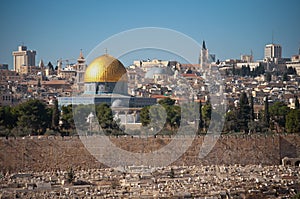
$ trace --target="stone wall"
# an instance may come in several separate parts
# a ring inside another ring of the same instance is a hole
[[[67,169],[68,167],[79,168],[98,168],[106,166],[96,161],[94,157],[90,155],[78,137],[27,137],[25,138],[11,138],[7,139],[3,138],[0,139],[0,169],[2,172],[11,171],[40,171],[62,169]],[[295,158],[300,157],[300,135],[272,135],[268,136],[262,135],[231,135],[229,136],[221,136],[218,140],[212,151],[203,159],[199,159],[199,151],[205,137],[201,136],[195,138],[190,148],[178,160],[173,163],[175,165],[199,165],[222,164],[228,165],[233,164],[257,164],[268,165],[281,164],[281,159],[285,157]],[[171,137],[165,137],[149,138],[145,139],[132,137],[111,137],[111,141],[117,146],[126,150],[136,152],[145,152],[155,150],[169,143],[172,139]]]

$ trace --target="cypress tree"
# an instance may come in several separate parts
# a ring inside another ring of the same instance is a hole
[[[54,106],[52,112],[52,121],[51,125],[52,129],[56,130],[59,124],[59,116],[58,103],[57,99],[55,99],[54,104]]]
[[[254,111],[254,102],[252,94],[250,96],[250,107],[251,111],[250,118],[253,122],[255,118]]]
[[[239,104],[239,118],[238,116],[239,124],[240,126],[238,127],[240,131],[248,132],[248,123],[250,120],[251,110],[249,103],[248,98],[245,92],[243,92],[240,97]]]
[[[41,80],[42,79],[38,78],[37,87],[41,87]]]
[[[269,107],[268,96],[265,97],[264,108],[264,122],[266,127],[269,128],[270,124],[270,120]]]
[[[297,96],[295,96],[295,109],[300,109],[300,106],[299,101]]]
[[[199,116],[198,131],[199,131],[203,128],[203,124],[202,113],[202,104],[200,100],[199,107]]]

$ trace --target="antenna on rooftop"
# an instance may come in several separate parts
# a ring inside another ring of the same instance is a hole
[[[274,44],[274,30],[272,30],[272,44]]]

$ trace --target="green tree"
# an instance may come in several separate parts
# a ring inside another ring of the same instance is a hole
[[[114,118],[112,111],[109,105],[105,103],[102,103],[96,106],[96,115],[99,122],[99,124],[104,131],[108,134],[121,134],[119,126],[118,121],[115,121]]]
[[[50,127],[51,123],[49,122],[51,117],[49,114],[49,110],[44,103],[40,101],[35,99],[32,99],[28,101],[21,104],[16,107],[16,111],[18,120],[17,122],[18,126],[24,129],[27,129],[29,133],[34,135],[39,134],[43,134],[48,127]]]
[[[16,115],[14,109],[9,106],[0,106],[0,126],[4,126],[5,128],[10,129],[14,128],[16,126],[16,122],[17,120]]]
[[[58,100],[55,100],[54,103],[54,105],[52,109],[52,121],[51,126],[53,130],[57,130],[59,125],[59,115],[60,115],[58,107]]]
[[[61,118],[62,124],[62,126],[61,127],[66,130],[71,130],[75,129],[74,119],[73,118],[72,105],[67,105],[69,106],[62,106],[61,110],[62,112]]]
[[[177,129],[180,125],[181,119],[181,109],[179,106],[175,105],[175,100],[173,100],[169,98],[166,98],[160,101],[159,102],[160,106],[158,106],[144,107],[141,111],[140,118],[141,116],[141,122],[143,126],[147,126],[150,124],[154,125],[152,127],[156,129],[160,129],[163,124],[165,130],[173,130]]]
[[[41,80],[42,79],[38,78],[37,87],[41,87]]]
[[[143,107],[141,110],[140,115],[140,119],[143,127],[144,126],[148,126],[146,125],[150,124],[151,121],[149,111],[149,106],[145,106],[147,107]]]
[[[269,109],[270,117],[270,122],[272,127],[278,132],[283,132],[285,128],[286,121],[286,117],[290,110],[283,102],[275,102],[272,106],[271,105]]]
[[[198,129],[200,132],[203,127],[203,123],[202,108],[202,104],[200,100],[199,105],[199,118],[198,125]]]
[[[294,110],[291,110],[288,114],[286,118],[286,129],[288,133],[300,133],[300,112],[299,108],[298,110],[296,109],[292,109]]]
[[[167,106],[166,109],[167,113],[167,117],[166,126],[168,126],[172,129],[170,130],[174,130],[180,126],[181,116],[181,108],[179,106],[175,106],[175,105],[173,106]]]
[[[151,121],[151,126],[149,126],[149,127],[153,128],[155,132],[157,132],[163,129],[167,119],[167,111],[164,106],[158,105],[154,105],[150,107],[149,112],[150,117]]]
[[[250,114],[250,118],[253,122],[255,120],[254,107],[254,99],[252,93],[250,96],[250,110],[251,110]]]
[[[247,94],[244,92],[243,92],[240,97],[239,102],[238,123],[238,127],[240,131],[248,132],[248,124],[250,120],[251,116],[251,110],[248,99]]]
[[[96,106],[94,109],[94,105],[86,104],[79,104],[81,105],[76,105],[72,106],[73,116],[74,121],[76,125],[77,130],[82,130],[80,131],[86,132],[90,130],[90,124],[88,121],[88,117],[90,113],[91,113],[95,114]]]
[[[212,107],[210,103],[209,102],[205,104],[202,108],[201,115],[202,113],[203,121],[204,125],[203,125],[206,130],[209,126],[211,118],[212,111]]]
[[[0,136],[9,136],[11,134],[11,130],[17,125],[16,122],[17,120],[14,109],[9,106],[0,106]]]
[[[171,106],[175,104],[175,100],[174,100],[170,98],[165,98],[161,100],[158,102],[158,103],[164,106]]]
[[[268,96],[265,97],[264,106],[264,123],[266,128],[269,128],[270,126],[270,120],[269,107]]]
[[[228,111],[225,116],[225,121],[223,129],[223,132],[227,133],[230,132],[236,132],[240,129],[238,129],[238,124],[237,126],[238,121],[237,116],[238,114],[236,110],[230,110],[232,111]]]

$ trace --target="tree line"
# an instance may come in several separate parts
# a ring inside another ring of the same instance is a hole
[[[125,133],[119,121],[114,119],[113,112],[109,105],[104,103],[96,105],[92,105],[62,106],[59,110],[57,101],[54,101],[54,105],[49,107],[42,101],[36,99],[32,99],[14,107],[6,106],[0,106],[0,136],[52,135],[69,135],[74,134],[76,128],[88,131],[98,131],[91,127],[87,119],[88,114],[95,111],[95,120],[104,131],[106,135],[124,135]],[[253,97],[248,95],[244,92],[240,96],[238,105],[229,107],[225,115],[225,120],[222,133],[236,133],[240,132],[247,133],[265,133],[269,132],[282,133],[300,133],[300,110],[298,98],[295,96],[295,109],[290,109],[284,102],[279,102],[269,105],[268,96],[264,100],[264,108],[257,114],[254,113],[254,106]],[[142,108],[140,114],[140,120],[142,124],[142,128],[152,129],[157,134],[174,134],[181,125],[192,124],[196,125],[197,132],[200,134],[205,133],[210,126],[212,113],[216,117],[221,117],[218,112],[214,111],[210,102],[193,104],[184,104],[180,106],[176,105],[173,99],[167,98],[159,101],[158,105]],[[79,116],[74,122],[74,113]]]
[[[122,134],[122,131],[119,127],[119,121],[115,121],[112,111],[108,105],[103,103],[95,106],[96,107],[83,105],[75,106],[70,105],[61,107],[59,111],[57,99],[55,100],[53,106],[48,106],[42,101],[35,99],[31,99],[14,107],[6,106],[0,106],[0,136],[16,136],[39,135],[63,135],[61,136],[75,134],[75,128],[76,128],[74,120],[73,111],[81,117],[77,117],[82,121],[78,121],[78,128],[84,127],[82,125],[88,125],[86,116],[92,111],[95,110],[96,117],[99,124],[106,134]]]
[[[249,98],[244,91],[240,97],[238,107],[230,107],[229,111],[226,113],[224,126],[223,131],[225,133],[233,132],[256,133],[265,133],[269,132],[282,133],[300,133],[300,113],[299,102],[297,96],[295,96],[295,109],[290,108],[283,102],[276,102],[269,106],[269,100],[267,96],[264,99],[264,106],[263,110],[259,111],[257,115],[254,115],[254,105],[253,98],[250,94]]]

